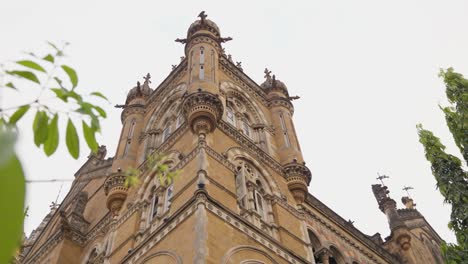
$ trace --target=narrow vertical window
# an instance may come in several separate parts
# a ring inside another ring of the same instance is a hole
[[[228,106],[226,114],[228,123],[229,123],[234,126],[235,126],[235,118],[233,110],[229,107]]]
[[[181,114],[180,114],[177,119],[176,122],[176,129],[180,127],[183,121],[183,118]]]
[[[211,49],[211,76],[212,74],[211,78],[213,82],[217,81],[215,79],[215,62],[214,51],[215,50]]]
[[[131,142],[132,141],[128,139],[126,143],[124,151],[123,156],[126,156],[128,153],[130,146]]]
[[[169,137],[171,132],[171,128],[169,124],[164,130],[163,133],[162,143],[163,142]]]
[[[204,65],[200,65],[199,78],[201,80],[205,79],[204,78]]]
[[[153,194],[153,199],[151,215],[151,219],[153,219],[157,216],[158,210],[157,212],[158,207],[159,197],[155,194],[157,193]]]
[[[200,66],[199,75],[199,79],[202,80],[204,79],[204,49],[202,46],[200,49]]]
[[[167,188],[166,193],[166,197],[165,210],[168,210],[170,206],[172,197],[173,197],[173,185],[171,185]]]
[[[133,137],[134,130],[135,124],[136,122],[133,120],[129,129],[128,136],[127,138],[130,139]]]
[[[284,133],[284,139],[286,147],[290,148],[288,147],[290,147],[290,143],[288,135],[286,131]]]
[[[283,134],[284,138],[284,141],[287,148],[291,147],[290,146],[290,142],[286,125],[284,119],[284,117],[282,113],[280,113],[280,121]]]
[[[243,122],[243,126],[242,128],[245,135],[249,137],[251,136],[250,130],[250,126],[247,120],[244,120]]]
[[[280,114],[280,118],[281,126],[282,130],[285,131],[287,130],[286,127],[284,119],[283,114]]]
[[[242,207],[245,207],[245,198],[247,194],[245,179],[245,175],[244,168],[240,167],[239,166],[237,173],[235,174],[236,188],[237,194],[237,198],[239,202]]]
[[[256,197],[257,195],[256,199],[257,205],[256,207],[258,208],[257,211],[260,215],[262,219],[263,218],[264,218],[263,200],[262,195],[261,197],[260,193],[256,192]]]
[[[200,50],[200,64],[204,64],[204,47],[201,47]]]

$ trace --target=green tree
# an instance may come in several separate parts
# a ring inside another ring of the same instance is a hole
[[[96,133],[100,132],[100,119],[106,118],[106,113],[101,107],[90,102],[88,98],[97,97],[107,100],[105,96],[98,92],[93,92],[86,95],[80,92],[78,88],[78,77],[76,71],[71,67],[63,63],[66,43],[61,47],[48,42],[50,52],[40,56],[29,52],[26,59],[10,62],[6,65],[1,65],[0,72],[0,93],[2,97],[10,99],[15,96],[20,100],[31,94],[35,95],[34,99],[17,105],[0,106],[0,175],[2,184],[0,184],[0,210],[4,216],[0,221],[0,263],[7,263],[16,252],[21,241],[24,216],[25,178],[21,163],[15,151],[15,145],[17,134],[21,132],[17,125],[24,121],[23,117],[28,114],[34,115],[34,120],[32,124],[34,144],[48,156],[52,155],[56,150],[60,141],[59,120],[62,119],[67,123],[65,133],[65,141],[68,151],[73,158],[77,159],[80,153],[79,142],[80,137],[75,125],[77,122],[81,122],[83,136],[91,151],[96,152],[98,147],[95,137]]]
[[[448,227],[454,231],[457,239],[457,244],[442,244],[442,252],[446,262],[450,264],[455,263],[468,263],[468,173],[465,169],[468,162],[468,81],[459,73],[454,72],[452,68],[445,70],[441,70],[439,76],[442,77],[446,86],[446,95],[450,105],[445,107],[440,107],[445,115],[447,125],[454,139],[456,145],[461,152],[464,163],[457,157],[447,153],[444,146],[439,139],[430,131],[423,128],[421,124],[417,125],[419,140],[424,147],[426,159],[431,163],[432,172],[436,179],[438,187],[446,202],[452,204],[451,218]]]

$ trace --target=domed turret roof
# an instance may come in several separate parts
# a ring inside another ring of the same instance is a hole
[[[275,75],[271,76],[273,77],[270,76],[271,73],[272,72],[267,69],[265,69],[265,77],[266,79],[260,86],[267,92],[271,91],[276,90],[282,91],[287,97],[288,95],[288,90],[286,85],[281,81],[276,79]]]
[[[151,77],[149,73],[145,76],[147,77],[144,77],[145,81],[143,85],[140,85],[140,82],[138,81],[136,86],[134,87],[128,92],[127,97],[126,104],[127,104],[132,100],[139,97],[144,98],[148,97],[152,92],[153,90],[149,87],[150,79]]]
[[[200,19],[192,23],[189,28],[187,32],[187,39],[188,39],[196,32],[200,30],[206,30],[210,32],[216,36],[216,37],[220,37],[220,31],[218,26],[212,21],[208,19],[206,19],[207,15],[206,16],[205,11],[202,11],[199,15]]]

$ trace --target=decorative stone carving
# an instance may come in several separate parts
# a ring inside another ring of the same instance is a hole
[[[107,201],[106,203],[107,207],[111,212],[114,217],[117,216],[127,196],[128,189],[125,185],[126,176],[120,173],[116,173],[108,177],[105,182],[104,185],[105,194],[107,195]]]
[[[223,106],[221,101],[216,95],[206,92],[199,91],[189,95],[184,99],[183,106],[183,112],[188,123],[193,132],[197,134],[203,133],[207,133],[211,132],[215,129],[218,122],[221,119],[223,111]]]
[[[288,186],[288,187],[292,194],[298,204],[302,204],[304,201],[308,192],[307,187],[311,180],[311,173],[309,169],[304,165],[300,164],[296,162],[292,162],[287,164],[284,166],[285,176]]]

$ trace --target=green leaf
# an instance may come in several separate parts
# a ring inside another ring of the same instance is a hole
[[[94,92],[90,94],[92,95],[103,98],[104,99],[108,101],[107,97],[105,97],[102,93],[98,92]]]
[[[69,152],[71,156],[76,160],[79,156],[79,139],[77,133],[76,128],[70,118],[68,121],[66,131],[66,144]]]
[[[97,142],[95,138],[95,132],[92,128],[87,125],[85,121],[82,121],[83,133],[88,146],[93,151],[91,152],[96,153],[99,147]]]
[[[92,107],[98,112],[101,117],[106,118],[107,116],[106,112],[100,107],[95,105],[95,106]]]
[[[19,61],[16,61],[17,64],[33,69],[39,71],[46,73],[46,71],[42,66],[35,62],[30,60],[23,60]]]
[[[68,91],[68,96],[75,99],[78,103],[81,103],[83,101],[82,96],[72,90],[73,91]]]
[[[9,82],[4,86],[7,87],[17,90],[17,89],[12,82]]]
[[[54,55],[53,57],[51,54],[49,54],[44,57],[42,59],[51,63],[54,63],[55,61]]]
[[[24,105],[20,107],[13,113],[14,114],[10,117],[9,122],[11,124],[16,124],[24,115],[30,108],[30,105]]]
[[[13,151],[14,144],[5,140],[6,132],[0,132],[0,155],[4,152],[9,152],[13,153],[8,160],[0,163],[0,173],[1,177],[0,192],[0,209],[3,215],[8,216],[2,218],[2,223],[0,226],[0,233],[2,234],[2,238],[0,242],[0,263],[10,263],[13,256],[21,241],[24,216],[23,214],[25,194],[25,182],[24,175],[21,164]]]
[[[65,102],[68,102],[68,91],[64,89],[60,88],[50,88],[50,90],[51,90],[55,93],[58,98]]]
[[[33,73],[29,71],[18,71],[14,70],[16,71],[6,71],[6,74],[14,76],[18,76],[19,77],[24,78],[33,82],[40,84],[40,82],[36,75]]]
[[[47,156],[49,156],[53,154],[56,150],[58,146],[59,142],[58,120],[58,114],[55,114],[48,127],[48,135],[47,139],[44,144],[44,151]]]
[[[46,141],[48,136],[48,118],[47,114],[43,111],[37,111],[35,118],[33,122],[34,142],[37,147],[38,147]]]
[[[72,68],[66,65],[62,65],[61,68],[66,72],[69,77],[73,87],[74,89],[77,86],[78,82],[78,78],[75,70]]]

